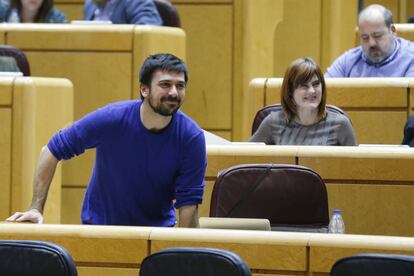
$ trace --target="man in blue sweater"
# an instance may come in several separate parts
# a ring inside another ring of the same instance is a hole
[[[414,43],[397,36],[397,31],[393,21],[391,11],[380,5],[374,4],[367,7],[359,14],[358,21],[358,31],[361,45],[357,47],[347,51],[334,61],[328,68],[325,77],[330,77],[334,78],[343,77],[414,77]]]
[[[86,149],[96,148],[95,164],[85,197],[82,210],[82,223],[87,224],[153,226],[174,226],[176,222],[174,207],[179,209],[179,227],[198,227],[198,204],[201,204],[204,188],[204,177],[206,166],[206,154],[204,134],[197,124],[182,112],[178,110],[184,100],[186,83],[188,79],[186,66],[181,60],[171,54],[158,54],[147,57],[141,69],[140,76],[141,100],[131,100],[113,103],[99,109],[82,118],[69,127],[56,133],[42,150],[38,167],[35,173],[33,198],[30,210],[16,213],[6,220],[11,221],[31,221],[37,223],[43,223],[42,214],[48,191],[54,172],[59,160],[68,159],[83,153]]]

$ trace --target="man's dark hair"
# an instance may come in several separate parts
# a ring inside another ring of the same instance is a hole
[[[174,55],[165,53],[151,55],[147,57],[142,66],[140,72],[140,83],[147,86],[150,86],[152,80],[153,74],[156,70],[158,70],[169,72],[184,73],[185,81],[187,84],[188,78],[187,67],[183,61]]]
[[[171,54],[165,53],[161,53],[159,54],[151,55],[147,57],[142,66],[140,72],[140,83],[150,88],[153,75],[156,70],[159,70],[169,72],[184,73],[185,83],[187,83],[188,79],[187,67],[183,61],[179,58]],[[144,99],[141,93],[141,99]]]

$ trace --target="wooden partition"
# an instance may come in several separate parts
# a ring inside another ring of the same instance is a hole
[[[181,29],[165,27],[130,25],[79,25],[57,24],[2,24],[0,28],[5,44],[12,45],[22,49],[28,55],[32,76],[64,77],[69,79],[73,82],[74,90],[74,103],[73,107],[74,118],[78,119],[88,113],[111,102],[139,98],[139,88],[138,75],[142,62],[148,55],[161,52],[168,52],[185,59],[185,34]],[[82,197],[77,188],[87,186],[94,160],[94,151],[92,150],[75,159],[63,163],[63,188],[68,190],[71,197]],[[52,133],[58,131],[59,127],[54,128]],[[44,144],[49,140],[45,139]]]
[[[0,82],[0,118],[1,122],[0,133],[0,176],[1,180],[0,213],[1,220],[6,218],[16,211],[24,211],[30,207],[33,185],[32,185],[35,168],[37,164],[40,151],[57,129],[65,126],[73,120],[73,88],[71,82],[65,79],[18,77],[1,77]],[[45,209],[45,220],[51,223],[59,223],[61,214],[61,169],[58,165],[48,198],[48,203]]]
[[[339,147],[273,146],[251,145],[238,145],[214,146],[207,146],[208,162],[205,180],[206,188],[203,202],[199,207],[200,216],[209,216],[212,189],[217,176],[218,172],[233,165],[249,163],[298,164],[312,168],[321,175],[327,185],[330,209],[338,208],[343,210],[348,234],[366,234],[408,236],[414,235],[414,221],[410,219],[414,214],[414,203],[411,199],[414,195],[414,149],[395,147]],[[74,196],[69,189],[63,188],[62,221],[66,223],[80,223],[81,205],[85,188],[82,186],[80,196]]]
[[[410,97],[414,79],[407,78],[326,78],[327,94],[327,103],[338,106],[346,111],[352,122],[357,139],[359,144],[400,144],[403,136],[403,127],[413,103]],[[245,132],[244,139],[247,140],[251,135],[251,127],[255,114],[261,107],[276,103],[280,103],[280,91],[283,79],[279,78],[263,79],[254,79],[250,84],[250,105],[246,112],[249,118],[245,123]]]
[[[350,147],[308,146],[285,146],[235,145],[233,146],[208,146],[208,164],[206,178],[207,187],[203,203],[200,210],[202,216],[208,216],[212,188],[218,172],[233,165],[249,163],[276,163],[299,164],[310,168],[319,173],[327,185],[329,204],[330,209],[338,208],[343,210],[347,233],[356,234],[364,234],[410,236],[414,236],[414,222],[410,219],[414,214],[414,203],[411,199],[414,195],[414,170],[410,169],[414,166],[414,149],[397,147]]]
[[[340,258],[358,253],[387,253],[414,254],[414,238],[378,236],[346,235],[285,232],[277,232],[234,230],[190,229],[143,227],[109,226],[12,224],[2,224],[0,228],[0,239],[29,240],[41,240],[53,242],[61,245],[66,248],[73,258],[76,264],[79,276],[115,275],[130,276],[138,276],[140,264],[145,257],[162,249],[177,246],[186,247],[190,246],[220,248],[235,252],[244,260],[255,276],[264,275],[328,275],[333,263]]]

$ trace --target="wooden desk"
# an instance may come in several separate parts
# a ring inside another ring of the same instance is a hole
[[[18,77],[1,77],[0,82],[0,118],[1,122],[0,133],[0,184],[2,192],[0,196],[0,216],[3,220],[16,211],[24,211],[30,207],[33,185],[32,185],[34,173],[42,146],[46,144],[57,129],[64,127],[73,120],[73,87],[71,82],[65,79]],[[61,165],[57,169],[51,186],[45,211],[45,220],[51,223],[59,223],[61,212]]]
[[[288,146],[263,146],[256,145],[252,146],[207,146],[208,164],[206,178],[207,187],[203,203],[200,207],[201,216],[208,216],[212,188],[217,175],[218,171],[236,164],[253,163],[283,163],[303,165],[312,169],[319,173],[324,180],[327,186],[330,210],[338,208],[343,210],[343,215],[348,233],[359,234],[414,236],[414,221],[410,218],[414,217],[414,203],[412,199],[414,195],[414,149],[410,148],[370,147]]]
[[[414,252],[414,239],[410,238],[383,236],[344,235],[324,234],[314,234],[310,236],[309,243],[309,267],[310,275],[328,275],[334,263],[341,258],[357,254],[368,253],[408,254],[413,256]]]
[[[50,225],[14,224],[2,224],[0,228],[0,239],[33,240],[42,240],[57,243],[66,248],[76,263],[79,276],[112,275],[138,275],[139,266],[147,255],[154,253],[161,249],[174,246],[196,246],[220,248],[232,251],[239,255],[247,264],[255,276],[264,275],[328,275],[333,263],[340,258],[358,253],[391,253],[414,254],[414,238],[408,238],[381,236],[344,235],[307,233],[230,230],[196,229],[145,227],[74,225]]]
[[[212,145],[207,147],[208,163],[205,180],[206,188],[203,202],[199,208],[200,216],[209,216],[211,195],[213,186],[219,171],[237,164],[254,163],[280,163],[304,165],[313,169],[321,175],[327,186],[330,209],[338,208],[344,210],[344,218],[348,233],[405,236],[414,236],[414,221],[410,219],[414,214],[414,170],[410,169],[414,166],[414,149],[408,148],[373,147],[348,147],[264,146],[257,145],[247,146],[236,145],[232,146],[224,146]],[[66,223],[79,223],[80,212],[85,187],[79,187],[78,192],[74,194],[73,189],[63,189],[62,220]]]

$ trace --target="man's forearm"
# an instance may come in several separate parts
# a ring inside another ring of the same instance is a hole
[[[198,205],[191,205],[187,206],[184,206],[179,209],[179,227],[182,227],[195,228],[199,227]]]
[[[49,150],[45,145],[41,152],[38,166],[35,173],[34,180],[33,194],[31,206],[31,209],[35,209],[42,213],[43,213],[44,206],[46,201],[49,188],[55,172],[58,161]]]

